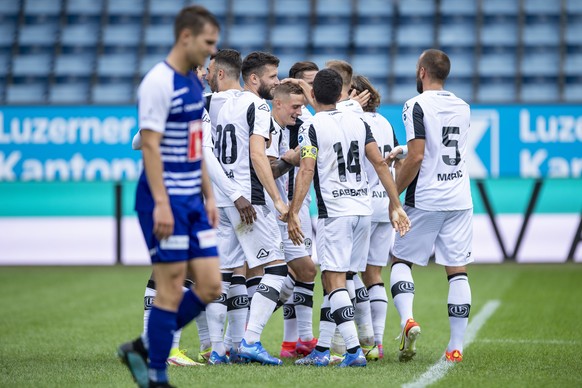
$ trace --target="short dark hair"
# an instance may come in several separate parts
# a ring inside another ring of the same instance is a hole
[[[279,59],[275,56],[269,53],[265,52],[256,51],[250,53],[246,56],[242,62],[241,70],[243,81],[246,82],[251,74],[256,74],[260,77],[263,73],[264,69],[264,66],[268,65],[279,66]]]
[[[330,68],[326,68],[318,72],[314,78],[313,89],[316,101],[319,103],[327,105],[336,104],[342,92],[342,78],[338,72]]]
[[[232,49],[220,49],[217,53],[212,55],[210,59],[215,61],[215,67],[218,69],[223,69],[228,77],[229,78],[238,80],[240,76],[242,64],[242,60],[240,52],[236,50]]]
[[[300,61],[302,62],[297,62],[290,68],[289,73],[289,78],[294,78],[299,79],[303,78],[304,73],[308,71],[319,71],[319,67],[314,62],[308,61]]]
[[[424,51],[420,58],[418,63],[419,67],[424,67],[428,74],[432,79],[444,82],[448,76],[450,71],[451,66],[449,57],[441,50],[433,49],[429,49]]]
[[[341,76],[342,82],[343,87],[350,87],[353,74],[353,69],[351,65],[347,62],[342,60],[331,60],[326,63],[326,67],[334,70]]]
[[[273,93],[274,98],[272,99],[280,98],[280,96],[285,95],[289,95],[294,94],[299,95],[303,95],[303,89],[298,85],[288,82],[286,83],[282,83],[278,85],[274,88]]]
[[[176,17],[174,24],[174,38],[177,43],[180,34],[185,28],[190,29],[193,35],[199,35],[206,24],[210,23],[220,31],[220,27],[218,21],[215,16],[204,7],[197,5],[192,5],[182,9]]]
[[[381,98],[380,94],[376,88],[372,85],[368,78],[362,75],[353,75],[351,87],[359,94],[365,90],[368,90],[370,94],[370,98],[367,103],[362,109],[366,112],[375,112],[377,108],[380,104]]]

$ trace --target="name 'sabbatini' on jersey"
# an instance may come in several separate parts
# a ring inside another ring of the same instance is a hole
[[[316,156],[316,161],[314,177],[314,186],[317,199],[319,218],[336,217],[350,215],[372,215],[367,177],[363,164],[366,144],[375,141],[369,128],[359,116],[349,111],[343,112],[335,109],[316,113],[313,118],[302,126],[298,138],[302,153],[311,152]]]

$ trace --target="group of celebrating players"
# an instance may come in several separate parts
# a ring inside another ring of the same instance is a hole
[[[211,365],[256,362],[266,365],[282,365],[281,358],[297,358],[295,365],[358,367],[384,357],[383,340],[388,298],[381,274],[392,252],[390,290],[401,320],[399,359],[406,362],[414,357],[420,329],[412,314],[414,284],[411,273],[412,264],[426,265],[434,249],[437,263],[444,265],[450,282],[448,304],[451,335],[444,357],[450,361],[462,361],[463,338],[469,315],[471,295],[465,267],[470,261],[472,203],[464,158],[470,107],[442,87],[451,67],[447,55],[438,50],[427,50],[420,56],[416,72],[419,95],[405,103],[403,114],[408,146],[399,146],[391,124],[376,111],[381,97],[365,76],[353,75],[350,63],[338,60],[328,61],[323,69],[308,61],[294,63],[287,78],[279,82],[279,59],[268,52],[252,52],[243,58],[235,49],[216,50],[219,26],[215,18],[201,6],[183,8],[175,22],[176,43],[165,61],[156,65],[144,78],[138,92],[139,129],[132,146],[143,151],[144,169],[136,192],[136,210],[154,268],[145,293],[144,333],[136,340],[123,344],[117,351],[139,386],[169,386],[165,364],[198,365],[179,349],[180,329],[195,318],[202,348],[197,360]],[[284,339],[277,359],[260,344],[261,333],[273,312],[282,305],[284,316]],[[311,256],[314,239],[324,293],[317,339],[312,331],[313,294],[317,271]],[[212,93],[202,98],[202,82],[191,69],[201,69],[210,54],[206,77]],[[314,228],[309,213],[310,201],[317,201],[317,218]],[[404,207],[398,195],[406,189]],[[440,180],[447,174],[456,178]]]

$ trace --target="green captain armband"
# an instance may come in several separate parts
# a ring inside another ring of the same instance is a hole
[[[315,160],[317,157],[318,150],[316,147],[312,146],[305,146],[301,148],[301,159],[306,158],[311,158]]]

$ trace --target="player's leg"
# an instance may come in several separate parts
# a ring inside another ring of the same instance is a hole
[[[227,334],[225,334],[225,345],[229,350],[231,363],[237,363],[242,361],[238,355],[238,348],[244,335],[248,316],[249,304],[249,300],[246,283],[245,272],[243,267],[235,268],[232,279],[227,295],[227,313],[228,319]]]
[[[367,358],[371,359],[377,355],[377,359],[383,359],[383,342],[387,312],[387,306],[388,302],[387,293],[382,277],[382,269],[387,266],[389,259],[389,252],[393,241],[394,231],[392,227],[389,223],[379,222],[372,222],[370,244],[365,270],[362,274],[362,279],[368,292],[370,302],[370,306],[374,337],[375,348],[367,354]]]
[[[281,290],[277,307],[283,306],[283,341],[281,345],[280,358],[294,358],[298,356],[295,349],[298,337],[297,328],[297,319],[293,297],[293,290],[295,286],[295,277],[290,268],[288,268],[289,272]]]
[[[297,318],[297,340],[296,349],[297,353],[304,356],[310,353],[316,345],[317,341],[313,335],[313,294],[314,290],[316,271],[315,265],[308,255],[291,260],[288,264],[297,276],[293,293],[294,311]]]
[[[403,237],[396,233],[394,242],[390,281],[391,292],[395,306],[399,314],[401,327],[399,350],[399,361],[410,361],[416,353],[416,341],[421,332],[420,327],[413,317],[414,283],[411,270],[413,264],[425,266],[430,258],[435,240],[441,225],[444,220],[439,212],[429,212],[406,206],[405,210],[415,227]]]
[[[473,261],[471,257],[472,231],[472,210],[447,212],[447,219],[443,226],[435,243],[436,262],[445,266],[449,285],[448,302],[448,311],[450,327],[450,337],[445,354],[445,359],[454,362],[460,362],[463,358],[463,342],[468,322],[471,304],[471,290],[467,274],[466,265]]]
[[[228,359],[226,355],[226,349],[223,342],[224,334],[224,326],[226,321],[227,309],[227,293],[230,286],[233,273],[233,271],[221,270],[221,293],[219,297],[207,305],[206,309],[206,313],[212,349],[211,355],[208,360],[208,364],[215,365],[228,363]]]

